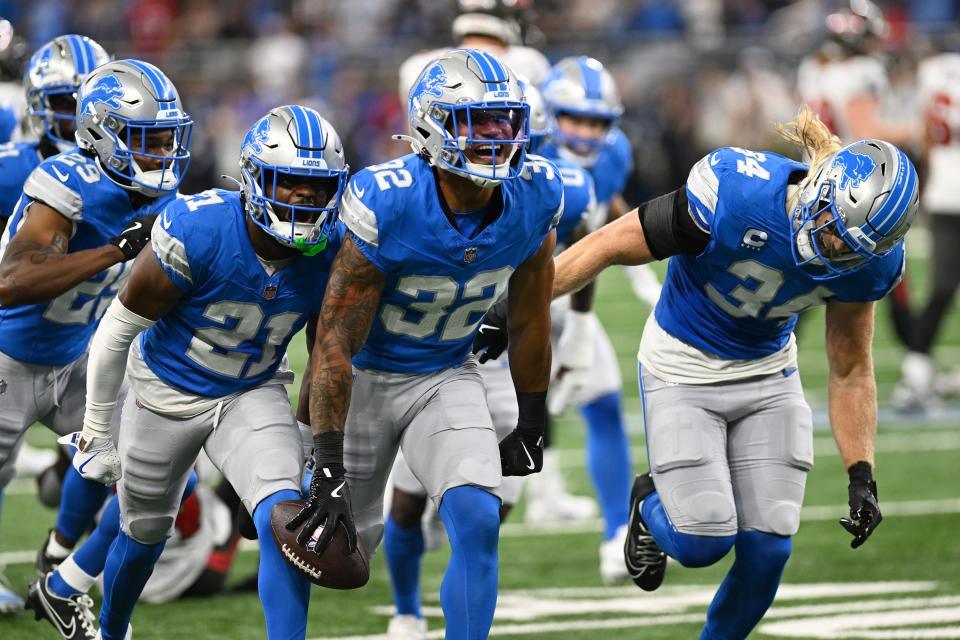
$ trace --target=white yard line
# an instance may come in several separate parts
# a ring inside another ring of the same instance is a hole
[[[582,521],[538,524],[506,523],[501,527],[501,538],[518,538],[578,534],[598,532],[602,530],[603,524],[600,518]],[[905,517],[960,513],[960,498],[949,499],[891,502],[882,502],[883,515]],[[801,521],[829,521],[847,515],[849,507],[845,505],[806,506],[801,512]],[[35,561],[36,550],[0,552],[0,566],[11,564],[28,564]],[[242,540],[241,550],[257,549],[256,541]]]

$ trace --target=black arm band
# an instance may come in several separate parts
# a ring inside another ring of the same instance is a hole
[[[343,452],[344,433],[335,431],[314,434],[314,448],[313,455],[316,465],[315,473],[321,473],[321,469],[327,468],[335,477],[344,475]]]
[[[685,185],[680,188],[667,194],[641,204],[638,208],[638,215],[649,250],[656,259],[661,260],[680,253],[699,254],[705,249],[711,237],[695,223],[690,212]]]
[[[483,323],[505,330],[508,328],[507,322],[508,310],[508,297],[505,296],[489,308],[482,319]]]
[[[848,472],[849,480],[851,484],[862,484],[869,485],[873,480],[871,465],[867,462],[863,461],[859,461],[849,467]]]
[[[518,406],[519,410],[518,424],[517,429],[522,432],[533,432],[538,435],[542,435],[544,431],[547,418],[546,403],[547,391],[542,392],[533,392],[517,393]]]

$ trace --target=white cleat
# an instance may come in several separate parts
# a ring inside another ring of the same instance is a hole
[[[427,626],[426,619],[417,617],[413,615],[396,615],[391,618],[389,623],[386,635],[387,640],[426,640]]]
[[[16,613],[24,608],[24,601],[21,597],[6,586],[6,580],[2,573],[0,573],[0,616],[12,614]]]
[[[51,466],[57,461],[57,454],[54,450],[35,448],[24,442],[18,454],[15,465],[15,472],[18,477],[37,477],[44,471]]]
[[[599,564],[601,579],[605,585],[617,585],[626,583],[631,579],[624,562],[624,546],[626,541],[628,529],[626,524],[617,529],[614,537],[601,543],[599,550],[600,566]]]
[[[58,439],[59,444],[70,445],[77,448],[71,464],[84,479],[94,480],[106,485],[113,485],[121,478],[120,456],[112,440],[106,437],[95,437],[84,443],[84,449],[80,450],[79,445],[81,438],[81,432],[74,432]]]
[[[132,625],[128,625],[126,633],[123,640],[132,640]],[[103,640],[100,630],[99,632],[98,630],[95,640]]]
[[[524,522],[531,524],[554,522],[588,520],[596,517],[598,512],[596,502],[591,498],[570,494],[567,490],[560,472],[558,452],[549,449],[544,452],[542,472],[526,476],[527,503],[524,515]]]

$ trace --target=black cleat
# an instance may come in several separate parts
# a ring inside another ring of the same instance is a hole
[[[49,574],[32,582],[29,587],[24,608],[33,610],[37,621],[44,618],[58,631],[64,640],[94,640],[99,637],[95,624],[95,617],[92,611],[93,601],[88,594],[77,594],[64,599],[48,590]]]
[[[667,556],[657,545],[645,523],[641,514],[642,501],[656,490],[650,472],[636,476],[631,493],[631,508],[627,538],[624,549],[624,557],[627,570],[636,585],[646,591],[653,591],[660,587],[664,579],[667,562]]]
[[[59,557],[51,555],[47,553],[48,543],[51,534],[53,530],[51,529],[43,539],[43,543],[37,554],[35,565],[38,577],[43,577],[57,569],[60,563],[66,560],[66,557]]]

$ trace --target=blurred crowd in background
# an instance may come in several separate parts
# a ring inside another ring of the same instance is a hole
[[[334,123],[347,143],[347,158],[355,170],[405,151],[390,135],[405,130],[404,106],[396,92],[398,64],[414,51],[451,44],[450,23],[458,8],[454,0],[32,0],[0,0],[0,15],[12,21],[28,52],[61,33],[80,33],[93,37],[117,57],[141,57],[163,68],[179,88],[186,108],[196,120],[192,165],[183,189],[187,193],[222,184],[220,174],[236,174],[236,152],[242,134],[252,121],[273,106],[296,101],[316,107]],[[529,13],[524,40],[554,61],[571,54],[587,54],[602,60],[616,76],[627,109],[622,124],[634,144],[636,171],[626,193],[628,203],[672,189],[683,181],[690,166],[710,148],[733,143],[746,148],[777,148],[770,122],[788,120],[797,109],[795,79],[798,62],[825,38],[824,18],[839,3],[820,0],[537,0]],[[913,88],[915,63],[933,50],[939,34],[953,28],[960,12],[957,0],[912,0],[880,3],[889,26],[883,46],[894,93],[883,102],[889,118],[907,121],[918,117]]]

